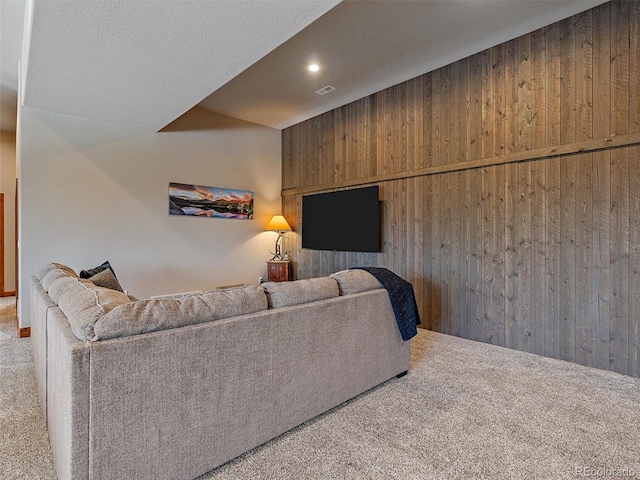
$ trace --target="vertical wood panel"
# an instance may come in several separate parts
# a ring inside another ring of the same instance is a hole
[[[531,230],[532,234],[531,299],[530,313],[531,345],[531,352],[538,354],[544,354],[544,331],[545,299],[546,251],[545,247],[546,239],[545,179],[546,161],[542,160],[531,162]],[[546,145],[545,128],[546,97],[545,92],[546,85],[545,79],[546,41],[544,29],[540,29],[532,33],[531,46],[531,67],[532,73],[531,112],[532,124],[531,135],[532,149],[542,148]]]
[[[640,147],[623,147],[563,156],[381,182],[383,251],[379,253],[323,252],[303,250],[298,232],[285,241],[295,256],[297,278],[324,275],[356,265],[380,265],[391,269],[413,282],[425,328],[640,376]],[[349,179],[367,180],[378,174],[407,172],[425,167],[494,158],[509,154],[640,132],[639,28],[640,0],[611,2],[400,84],[282,131],[283,189],[307,187],[327,188]],[[301,194],[283,198],[283,212],[300,232]]]
[[[449,333],[451,321],[450,314],[450,295],[451,295],[449,282],[450,260],[451,207],[450,200],[450,191],[451,187],[447,177],[449,175],[442,175],[439,180],[437,193],[438,197],[437,206],[438,204],[438,232],[439,234],[437,246],[439,245],[438,256],[439,270],[438,268],[439,290],[439,305],[440,309],[439,316],[440,319],[438,332]]]
[[[397,231],[397,243],[401,246],[397,253],[396,264],[396,272],[404,278],[409,278],[408,271],[408,262],[406,261],[409,257],[408,249],[409,245],[408,238],[403,233],[407,232],[409,223],[410,207],[412,204],[409,199],[408,186],[408,180],[406,179],[398,181],[398,184],[400,197],[399,222],[399,227]]]
[[[446,66],[439,70],[441,79],[440,84],[440,125],[439,148],[441,157],[439,163],[441,165],[445,165],[452,162],[451,149],[451,133],[453,128],[451,110],[452,106],[451,97],[451,66]]]
[[[470,338],[471,322],[471,208],[470,172],[461,172],[461,181],[458,201],[460,206],[460,269],[459,274],[460,304],[460,336]],[[472,75],[471,58],[467,58],[461,63],[460,78],[460,92],[461,100],[459,116],[460,128],[460,155],[461,161],[468,161],[471,150],[470,142],[472,111],[472,91],[471,87]]]
[[[425,281],[423,288],[423,296],[424,300],[422,321],[425,328],[429,328],[434,316],[434,307],[433,300],[434,296],[433,257],[433,238],[431,233],[434,222],[433,197],[433,176],[423,178],[422,191],[422,198],[424,219],[422,237],[424,242],[423,253],[423,270]],[[423,165],[428,166],[433,164],[432,138],[431,134],[432,122],[432,88],[431,75],[423,75],[422,97],[423,111],[424,116],[423,125]]]
[[[560,171],[560,271],[561,275],[560,290],[560,324],[559,329],[560,351],[560,359],[575,361],[575,335],[576,323],[575,306],[576,284],[576,253],[575,249],[576,241],[576,182],[577,158],[573,156],[562,160]],[[572,17],[560,23],[561,67],[560,103],[561,122],[560,135],[561,142],[566,143],[575,141],[576,133],[576,64],[575,53],[576,47],[575,26],[576,17]]]
[[[518,293],[517,310],[518,323],[517,338],[517,349],[524,351],[531,352],[532,330],[531,306],[532,302],[531,290],[532,278],[532,177],[531,164],[527,162],[518,166],[518,177],[516,223],[516,243],[518,263],[517,289]]]
[[[422,96],[422,106],[424,119],[422,123],[423,127],[422,142],[423,140],[423,150],[422,163],[425,167],[434,165],[433,160],[432,134],[431,136],[433,121],[432,83],[432,75],[423,75]]]
[[[629,351],[629,375],[640,376],[640,148],[636,147],[630,150],[629,172],[630,188],[630,208],[629,241],[630,248],[629,257]]]
[[[481,63],[482,101],[481,124],[482,131],[481,150],[480,149],[481,158],[489,158],[494,156],[494,139],[495,135],[494,128],[494,105],[492,93],[493,73],[492,50],[489,49],[482,52]]]
[[[505,270],[506,274],[505,285],[505,347],[518,349],[518,327],[521,319],[518,310],[518,283],[519,268],[518,264],[517,227],[515,223],[517,219],[516,208],[518,201],[518,165],[506,165],[505,201]]]
[[[431,329],[440,331],[442,320],[442,302],[441,261],[442,257],[441,248],[442,243],[441,239],[442,223],[441,205],[442,199],[441,176],[435,175],[432,179],[432,192],[431,255],[431,315]],[[442,98],[441,71],[436,70],[430,75],[431,81],[431,141],[432,165],[442,165],[442,160],[441,124]]]
[[[494,341],[498,345],[505,345],[505,339],[505,240],[503,232],[505,217],[505,192],[503,186],[506,181],[506,171],[502,166],[495,169],[495,180],[494,187],[497,194],[494,197],[494,203],[493,207],[495,210],[494,245],[493,272],[494,278],[492,291],[494,307],[493,328]]]
[[[472,281],[471,270],[472,254],[471,241],[472,231],[471,202],[472,200],[470,178],[470,173],[468,172],[461,172],[461,179],[459,196],[460,210],[460,270],[459,274],[460,278],[460,331],[459,336],[466,338],[471,338],[472,312],[471,308],[472,300]]]
[[[483,340],[483,305],[482,284],[483,280],[482,263],[483,253],[482,228],[483,222],[482,202],[483,194],[482,187],[483,169],[468,172],[469,179],[470,223],[469,279],[470,287],[470,329],[469,338],[476,340]],[[471,57],[470,70],[471,79],[470,83],[471,95],[470,144],[469,151],[470,159],[480,158],[482,154],[483,122],[483,54],[477,54]]]
[[[545,179],[546,241],[545,251],[546,263],[545,290],[545,311],[544,320],[545,342],[544,351],[545,355],[554,358],[559,358],[559,333],[560,311],[559,301],[560,285],[560,159],[553,158],[546,161]],[[547,96],[546,100],[545,123],[546,128],[545,137],[547,146],[560,144],[560,26],[556,23],[546,29],[546,51],[545,60],[546,64],[545,89]]]
[[[546,238],[547,234],[545,192],[546,188],[546,161],[536,161],[532,167],[532,217],[531,221],[532,235],[532,272],[531,276],[532,298],[530,317],[531,321],[531,352],[541,355],[545,354],[545,306],[547,293],[545,289],[546,269]]]
[[[629,158],[630,204],[629,243],[630,247],[629,270],[629,375],[640,376],[640,149],[635,147],[630,149]],[[629,110],[630,114],[629,127],[631,133],[640,131],[640,73],[640,2],[635,2],[630,5],[630,89],[631,87]]]
[[[491,307],[491,334],[493,343],[504,346],[506,329],[505,322],[505,287],[506,283],[505,262],[505,246],[506,240],[504,235],[505,215],[505,200],[506,194],[504,187],[506,180],[506,170],[504,166],[492,167],[492,174],[490,188],[493,193],[491,205],[492,228],[491,243],[492,256]],[[506,61],[508,44],[502,44],[493,48],[493,72],[492,93],[494,105],[494,156],[504,155],[506,151],[507,111],[507,94]]]
[[[611,311],[609,339],[610,343],[610,365],[611,369],[620,373],[628,373],[629,309],[629,272],[628,268],[629,246],[629,165],[628,150],[612,152],[611,167],[611,267],[613,272],[612,281]]]
[[[441,74],[440,70],[436,70],[430,75],[431,81],[431,138],[432,165],[441,165],[442,163],[441,149],[442,145],[441,138],[441,132],[442,98]]]
[[[520,63],[519,52],[519,45],[525,41],[521,40],[527,36],[506,43],[505,85],[505,153],[513,153],[519,151],[519,136],[523,127],[520,122],[520,110],[523,104],[521,94],[521,76],[526,73],[526,67]]]
[[[486,168],[482,170],[482,186],[481,190],[482,194],[481,202],[482,220],[482,230],[481,234],[482,248],[482,256],[481,269],[482,275],[480,288],[482,299],[482,332],[481,341],[489,343],[493,343],[492,321],[493,315],[493,307],[492,284],[493,280],[492,257],[492,244],[491,240],[493,233],[492,229],[495,219],[493,216],[494,210],[491,206],[494,194],[491,190],[495,177],[495,168]]]
[[[448,272],[449,276],[448,284],[449,286],[449,304],[448,313],[450,320],[449,334],[460,336],[461,332],[463,310],[462,305],[463,296],[462,287],[463,282],[462,271],[462,258],[461,254],[462,244],[462,211],[460,202],[462,185],[462,172],[455,172],[450,180],[451,187],[449,200],[450,238],[450,248]]]
[[[423,177],[423,209],[425,221],[423,225],[423,230],[424,248],[423,252],[424,256],[424,264],[423,268],[425,279],[425,283],[423,288],[425,305],[423,307],[424,314],[422,318],[423,326],[430,329],[435,315],[435,309],[434,300],[435,296],[434,289],[434,270],[433,239],[432,231],[433,230],[435,211],[433,207],[433,183],[435,176]]]
[[[460,336],[463,312],[462,305],[463,298],[462,285],[462,216],[461,192],[462,186],[462,172],[456,172],[448,176],[450,180],[449,203],[450,207],[450,261],[448,269],[449,305],[448,309],[450,321],[449,334]],[[449,163],[461,161],[465,147],[462,130],[463,118],[463,104],[465,100],[465,96],[462,90],[461,75],[461,62],[456,62],[448,68],[449,78],[450,127],[449,132],[450,143],[449,154]]]
[[[492,229],[496,220],[494,216],[495,210],[491,207],[495,190],[493,190],[495,182],[495,168],[490,167],[481,169],[482,181],[482,207],[482,231],[481,235],[482,247],[481,275],[482,317],[482,331],[481,340],[490,343],[494,342],[492,327],[493,311],[493,300],[492,289],[493,275],[492,262],[493,246],[491,241],[494,233]],[[482,130],[483,134],[481,155],[486,158],[494,155],[495,124],[494,119],[495,113],[493,91],[493,71],[492,50],[485,50],[482,55]]]
[[[418,177],[413,180],[413,185],[411,189],[414,193],[413,198],[414,209],[413,214],[414,246],[415,253],[413,259],[413,265],[410,269],[414,276],[413,284],[416,295],[416,299],[418,306],[421,319],[425,319],[425,277],[425,260],[424,221],[425,217],[424,206],[424,177]]]
[[[442,316],[441,297],[440,267],[441,247],[440,231],[442,228],[442,216],[439,203],[441,198],[440,190],[441,178],[440,174],[430,177],[432,186],[431,207],[431,280],[432,285],[431,292],[431,319],[430,328],[439,332]]]
[[[592,335],[592,365],[601,368],[609,369],[609,329],[611,278],[610,263],[610,161],[611,155],[609,151],[593,153],[592,188],[592,214],[594,227],[592,238],[592,264],[593,272],[592,283],[593,287],[591,311],[593,316]],[[593,81],[594,85],[593,106],[593,132],[595,138],[603,138],[611,134],[611,63],[610,4],[606,3],[593,12]]]
[[[376,173],[381,174],[385,173],[385,169],[384,142],[384,97],[383,92],[379,92],[371,96],[375,98],[376,107],[374,111],[375,135],[374,145],[376,161]]]
[[[517,349],[524,351],[531,351],[532,319],[531,320],[532,246],[532,193],[531,188],[532,162],[522,162],[516,166],[517,170],[515,223],[516,227],[515,236],[515,244],[517,259],[517,270],[516,287],[517,291],[516,314],[518,319],[517,338]],[[534,120],[537,115],[533,102],[532,43],[532,35],[525,35],[518,40],[518,118],[517,123],[520,127],[517,144],[519,151],[532,149],[534,145]]]
[[[444,174],[441,179],[439,192],[440,198],[439,203],[440,207],[439,211],[441,247],[439,254],[440,266],[439,279],[440,277],[441,318],[447,321],[441,322],[440,331],[444,333],[450,333],[452,324],[451,307],[452,295],[450,281],[451,259],[451,227],[452,223],[451,214],[451,195],[452,187],[451,176]],[[440,85],[441,93],[440,99],[441,103],[440,153],[441,157],[440,164],[444,165],[451,163],[451,133],[452,129],[451,120],[451,66],[440,68],[441,81]]]
[[[335,110],[332,112],[334,120],[333,129],[334,157],[333,159],[334,183],[337,183],[346,179],[346,143],[342,139],[346,136],[345,127],[346,129],[344,109],[340,108]]]
[[[510,348],[518,348],[518,327],[520,320],[518,313],[518,252],[516,234],[516,207],[518,203],[518,164],[510,164],[502,167],[505,171],[506,181],[504,185],[505,193],[505,218],[504,222],[505,250],[505,272],[506,276],[504,285],[505,289],[504,295],[505,321],[505,340],[504,345]],[[506,137],[507,153],[517,151],[519,147],[519,142],[522,126],[520,121],[521,109],[525,102],[522,94],[523,78],[528,68],[520,62],[519,47],[525,37],[507,43],[506,58]]]
[[[361,123],[362,119],[358,116],[359,110],[356,102],[341,107],[341,113],[343,117],[344,128],[341,134],[340,143],[342,144],[341,148],[344,155],[342,163],[343,165],[343,175],[346,180],[352,180],[358,178],[362,175],[365,169],[362,163],[363,159],[360,157],[359,144],[363,139],[361,136]],[[385,129],[389,128],[385,122]]]
[[[592,154],[576,155],[577,170],[576,175],[576,305],[575,309],[576,325],[576,362],[583,365],[591,366],[593,362],[592,357],[592,328],[593,322],[591,313],[592,281],[593,272],[591,251],[593,226],[592,195]],[[593,139],[593,85],[592,18],[591,11],[576,16],[576,109],[576,141]]]
[[[295,170],[297,163],[294,159],[296,158],[292,150],[293,146],[293,135],[296,130],[291,128],[283,131],[281,137],[282,147],[281,145],[282,157],[282,172],[281,177],[282,185],[288,185],[297,184],[297,180]]]
[[[612,150],[611,163],[611,246],[612,250],[611,263],[613,272],[610,327],[610,368],[620,373],[628,373],[629,308],[629,260],[629,148]],[[612,87],[612,106],[611,115],[613,134],[626,134],[629,129],[629,93],[630,89],[629,66],[629,4],[625,2],[613,2],[612,7],[612,32],[616,32],[612,39],[611,83]]]

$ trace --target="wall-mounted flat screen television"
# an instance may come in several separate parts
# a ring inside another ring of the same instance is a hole
[[[302,247],[307,249],[341,251],[368,252],[380,252],[380,233],[379,186],[373,186],[328,193],[306,195],[302,197]]]

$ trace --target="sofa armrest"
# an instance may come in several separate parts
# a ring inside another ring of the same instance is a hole
[[[36,376],[38,400],[46,422],[46,392],[47,370],[47,338],[46,321],[48,310],[56,306],[44,290],[37,276],[31,276],[30,294],[31,312],[31,335],[32,353]]]
[[[48,363],[47,386],[47,425],[56,467],[58,479],[89,479],[89,467],[90,355],[90,344],[78,340],[72,332],[68,320],[58,307],[49,310],[47,330],[47,359]]]

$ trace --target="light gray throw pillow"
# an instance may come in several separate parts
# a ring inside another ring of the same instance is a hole
[[[64,277],[70,276],[62,270],[58,268],[54,268],[44,275],[43,279],[41,281],[42,288],[47,292],[48,292],[52,284],[57,280]]]
[[[365,291],[382,288],[382,284],[370,273],[364,270],[358,269],[351,269],[347,270],[343,270],[329,275],[337,281],[341,295],[345,295],[363,292]]]
[[[56,263],[49,263],[40,268],[37,274],[38,279],[42,282],[47,273],[51,272],[53,270],[59,269],[65,272],[69,275],[73,277],[77,277],[78,276],[74,270],[67,266],[62,264]]]
[[[321,277],[287,282],[267,282],[260,285],[265,289],[270,308],[279,308],[322,300],[339,296],[339,291],[337,282],[333,278],[327,277]]]
[[[94,336],[94,327],[99,318],[117,306],[127,303],[131,303],[130,299],[123,293],[115,290],[96,286],[87,280],[79,280],[74,284],[69,284],[68,288],[60,295],[58,306],[67,318],[74,334],[79,340],[91,340]]]
[[[38,278],[41,283],[47,273],[57,268],[53,263],[50,263],[43,266],[38,270],[37,275]]]
[[[69,276],[64,276],[57,279],[49,286],[48,294],[51,299],[54,303],[58,304],[60,298],[64,292],[79,282],[78,278]]]

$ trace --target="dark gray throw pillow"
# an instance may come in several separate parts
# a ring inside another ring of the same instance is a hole
[[[87,279],[98,286],[118,291],[123,292],[123,290],[119,282],[113,273],[111,269],[106,269]]]
[[[80,273],[80,278],[89,279],[95,275],[105,270],[110,269],[114,276],[117,278],[115,272],[111,266],[108,260],[98,266],[87,270],[82,270]]]

